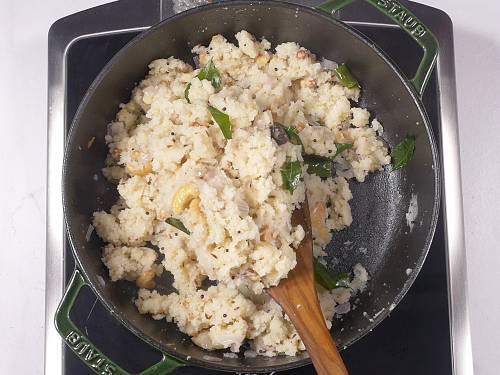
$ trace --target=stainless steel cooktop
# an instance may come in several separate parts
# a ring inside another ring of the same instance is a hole
[[[439,10],[419,4],[407,2],[407,6],[433,31],[439,41],[441,49],[436,70],[423,98],[441,153],[443,180],[443,198],[440,218],[432,246],[424,266],[415,283],[393,314],[369,335],[342,353],[351,374],[443,374],[468,375],[473,373],[466,291],[466,273],[459,157],[452,24],[448,16]],[[122,0],[117,2],[90,9],[58,20],[49,31],[48,114],[48,140],[47,252],[45,373],[49,375],[70,374],[75,375],[92,373],[64,345],[54,327],[54,314],[75,263],[65,236],[61,197],[61,177],[65,137],[79,103],[91,82],[109,59],[132,38],[155,23],[185,9],[206,2],[202,0]],[[78,298],[73,319],[110,357],[131,372],[137,372],[158,360],[160,354],[130,333],[102,307],[89,289]],[[356,3],[337,16],[366,35],[386,51],[404,72],[411,73],[415,68],[412,62],[418,60],[397,48],[408,36],[364,3]],[[216,374],[216,372],[189,367],[177,369],[173,374]],[[311,366],[282,373],[283,374],[310,374],[315,372]],[[296,4],[318,5],[321,1],[293,0]],[[420,55],[416,46],[413,54]]]

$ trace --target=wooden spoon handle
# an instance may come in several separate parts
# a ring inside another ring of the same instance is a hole
[[[270,288],[268,292],[281,306],[294,325],[304,343],[316,370],[319,375],[348,375],[348,372],[338,351],[335,343],[327,327],[318,299],[314,281],[311,256],[308,258],[306,252],[300,251],[297,254],[298,261],[304,266],[297,267],[290,272],[289,277],[281,281],[279,288]]]
[[[297,261],[297,266],[289,272],[288,277],[281,280],[278,286],[267,289],[268,294],[279,303],[294,325],[304,343],[316,370],[319,375],[349,375],[328,329],[319,303],[315,286],[312,256],[312,233],[307,198],[301,208],[294,211],[292,218],[293,225],[301,224],[305,231],[305,237],[297,249],[296,253]]]
[[[348,375],[348,372],[326,325],[322,312],[315,309],[319,305],[313,304],[302,305],[297,310],[293,317],[290,317],[300,336],[305,345],[316,370],[319,375]]]
[[[288,294],[286,298],[280,298],[280,304],[296,328],[308,352],[316,370],[319,375],[348,375],[348,372],[326,325],[323,314],[319,305],[315,288],[304,288],[299,288],[300,292],[295,291]]]

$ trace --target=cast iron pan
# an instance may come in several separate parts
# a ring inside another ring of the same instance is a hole
[[[346,315],[342,322],[334,321],[333,334],[340,348],[345,348],[372,330],[402,298],[415,279],[424,261],[431,242],[437,221],[440,188],[438,158],[429,122],[419,98],[433,67],[437,52],[437,43],[429,30],[395,1],[368,0],[396,21],[426,50],[415,78],[410,82],[375,45],[350,27],[331,17],[330,13],[350,1],[330,1],[317,10],[276,1],[256,2],[234,1],[203,6],[169,18],[136,37],[109,62],[90,87],[77,112],[68,137],[63,172],[63,195],[64,213],[69,237],[78,266],[56,316],[56,326],[66,342],[76,354],[98,373],[126,373],[90,343],[86,337],[70,320],[69,311],[81,287],[87,283],[106,307],[132,332],[164,353],[163,361],[144,372],[148,374],[167,373],[184,362],[201,367],[236,372],[270,372],[298,367],[309,363],[308,355],[247,358],[225,358],[222,351],[208,352],[196,346],[172,324],[141,315],[132,303],[137,291],[132,282],[109,282],[108,272],[101,260],[102,241],[94,235],[87,242],[86,235],[94,210],[108,210],[117,198],[116,187],[101,178],[94,182],[93,176],[100,173],[107,151],[104,139],[108,123],[113,120],[120,103],[128,101],[132,88],[146,75],[148,63],[154,59],[171,56],[192,62],[190,50],[197,43],[207,44],[213,34],[221,33],[232,42],[236,32],[244,29],[259,37],[265,37],[274,45],[288,41],[296,41],[318,55],[337,62],[346,62],[362,83],[362,103],[385,125],[384,139],[391,148],[408,134],[416,136],[416,150],[414,158],[408,166],[398,171],[384,171],[371,174],[365,183],[349,182],[354,196],[352,201],[353,223],[349,229],[337,233],[327,249],[330,267],[336,271],[349,271],[358,261],[364,265],[371,276],[367,292],[361,295],[357,309]],[[412,231],[408,228],[406,216],[413,194],[418,198],[418,215]],[[169,280],[164,279],[160,292],[170,292]],[[96,141],[89,150],[87,144],[94,136]],[[358,248],[367,248],[365,255]],[[405,271],[409,268],[413,270],[408,276]]]

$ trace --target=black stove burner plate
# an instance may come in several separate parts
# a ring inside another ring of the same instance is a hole
[[[428,257],[419,275],[411,289],[389,318],[385,319],[372,333],[342,352],[343,357],[351,375],[405,374],[412,375],[432,373],[441,375],[452,374],[448,304],[447,274],[443,220],[441,215]],[[89,289],[81,294],[73,311],[73,319],[98,347],[125,369],[134,373],[148,367],[161,358],[158,352],[134,336],[106,311]],[[137,33],[125,33],[83,39],[74,43],[68,52],[67,71],[67,122],[69,125],[86,90],[105,63]],[[355,27],[383,48],[409,77],[415,70],[421,51],[401,29],[358,24]],[[423,99],[437,139],[439,139],[438,97],[436,81],[433,77]],[[93,374],[70,350],[65,349],[65,374]],[[223,373],[186,366],[175,371],[175,375],[214,375]],[[285,375],[308,375],[316,373],[311,365],[303,368],[279,373]],[[66,280],[70,278],[74,265],[74,258],[66,255]],[[405,49],[399,49],[400,45],[405,45]],[[65,251],[70,252],[68,243]],[[409,44],[415,48],[408,49]]]

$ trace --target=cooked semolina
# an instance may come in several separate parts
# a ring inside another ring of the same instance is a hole
[[[140,286],[135,304],[141,313],[172,321],[198,345],[208,350],[223,349],[238,352],[245,341],[250,341],[252,353],[268,356],[295,355],[305,349],[295,329],[279,306],[266,295],[264,289],[278,284],[296,266],[295,249],[304,237],[304,228],[290,224],[293,210],[303,202],[307,191],[313,226],[315,256],[321,257],[334,232],[348,227],[353,221],[349,201],[353,199],[348,180],[363,182],[368,173],[379,170],[391,161],[387,149],[379,136],[383,126],[365,109],[356,106],[361,89],[344,87],[337,80],[330,64],[320,63],[311,52],[293,42],[280,44],[272,51],[269,41],[259,40],[244,30],[236,34],[237,46],[220,35],[214,36],[208,46],[193,47],[198,66],[194,67],[173,57],[151,61],[148,75],[135,88],[128,103],[122,104],[115,121],[109,125],[106,140],[109,150],[103,174],[117,185],[120,198],[110,210],[94,213],[93,224],[104,242],[103,259],[113,281],[123,279],[136,282]],[[365,288],[368,276],[362,265],[356,265],[348,288],[329,290],[318,287],[321,304],[329,326],[337,305],[348,303],[352,296]],[[309,173],[303,154],[311,154],[335,160],[336,172],[328,178]],[[155,279],[163,270],[173,274],[175,292],[164,296],[155,289]],[[270,130],[282,123],[281,139],[274,138]],[[221,77],[205,75],[210,63]],[[300,141],[284,133],[284,127],[293,129]],[[296,174],[291,183],[283,170]],[[218,121],[209,108],[222,113]]]

